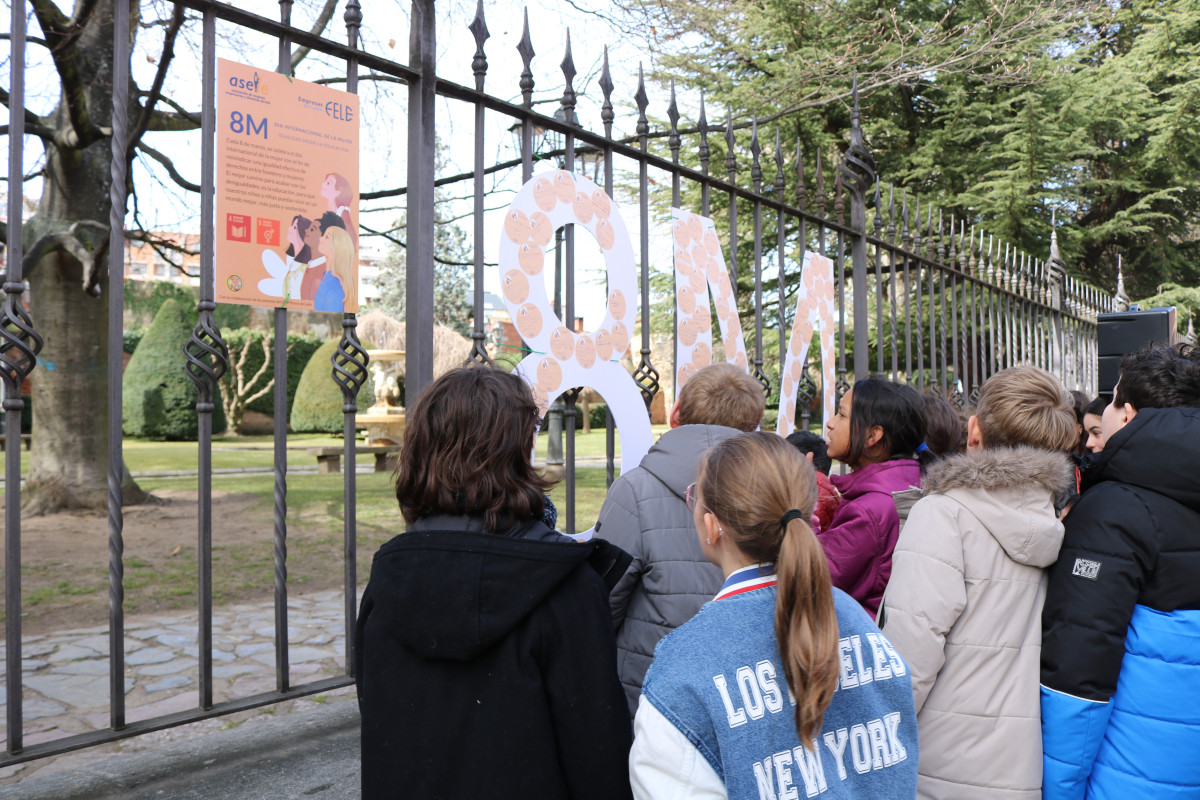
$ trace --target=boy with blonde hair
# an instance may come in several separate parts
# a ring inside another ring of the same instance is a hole
[[[925,496],[915,504],[899,539],[880,617],[881,625],[910,668],[920,739],[918,797],[963,800],[1034,800],[1041,797],[1042,759],[1039,701],[1040,621],[1047,586],[1046,568],[1057,559],[1064,528],[1055,515],[1055,498],[1073,486],[1074,470],[1067,453],[1078,440],[1072,400],[1057,378],[1034,366],[1017,366],[996,374],[983,385],[975,413],[968,421],[967,452],[932,465],[923,482]]]
[[[669,419],[672,429],[660,437],[636,468],[625,473],[611,485],[595,526],[595,534],[613,543],[634,557],[629,567],[610,595],[618,652],[618,670],[632,717],[636,711],[644,676],[653,659],[655,646],[662,637],[693,617],[700,607],[717,593],[723,582],[722,572],[708,561],[699,545],[692,514],[685,501],[688,486],[695,482],[702,455],[708,448],[732,436],[759,428],[765,408],[765,396],[760,384],[743,369],[723,362],[702,368],[680,389]]]

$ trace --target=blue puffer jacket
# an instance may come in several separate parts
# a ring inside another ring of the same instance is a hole
[[[1047,800],[1153,798],[1157,800],[1200,799],[1200,409],[1142,409],[1084,471],[1084,494],[1066,521],[1066,534],[1058,562],[1053,567],[1043,616],[1042,705],[1044,759],[1043,797]]]

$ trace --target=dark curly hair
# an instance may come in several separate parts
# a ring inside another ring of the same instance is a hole
[[[438,513],[484,516],[487,531],[502,533],[520,521],[542,519],[545,502],[545,492],[550,484],[536,472],[530,460],[540,413],[528,386],[519,376],[492,367],[474,366],[451,370],[432,382],[408,412],[396,480],[396,495],[404,518],[409,524],[422,517]]]
[[[1115,404],[1121,406],[1128,403],[1138,410],[1145,408],[1200,407],[1200,348],[1186,343],[1171,345],[1153,343],[1123,357],[1119,382],[1115,394]]]

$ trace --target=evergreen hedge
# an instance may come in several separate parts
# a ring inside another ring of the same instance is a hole
[[[131,355],[135,352],[137,347],[141,340],[145,335],[147,329],[139,327],[123,331],[123,351]]]
[[[198,397],[197,390],[185,370],[183,347],[191,338],[192,326],[183,308],[172,298],[163,303],[131,358],[123,377],[123,431],[130,436],[174,440],[194,440],[198,434],[198,417],[195,407]],[[213,434],[224,432],[226,423],[218,389],[214,386]]]
[[[316,350],[307,363],[299,380],[290,416],[290,427],[295,432],[325,432],[339,434],[343,431],[343,399],[340,386],[333,380],[331,358],[336,353],[338,340],[330,340]],[[359,393],[357,402],[360,413],[366,411],[374,402],[373,386],[368,375]],[[371,349],[364,342],[364,349]]]

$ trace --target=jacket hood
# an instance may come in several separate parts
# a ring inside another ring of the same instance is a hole
[[[831,480],[842,494],[844,500],[850,500],[869,492],[878,492],[890,494],[921,486],[920,466],[918,460],[905,458],[869,464],[856,471],[841,476],[831,476]]]
[[[986,449],[978,452],[952,456],[932,466],[926,476],[924,486],[928,493],[944,494],[962,503],[981,523],[1015,562],[1037,567],[1046,567],[1056,561],[1065,530],[1054,513],[1053,499],[1064,494],[1074,487],[1074,466],[1067,454],[1023,446]]]
[[[739,430],[723,426],[692,424],[672,429],[663,434],[642,459],[640,466],[660,481],[674,494],[682,500],[688,485],[696,481],[701,455],[718,442],[743,433]]]
[[[452,531],[412,531],[395,537],[378,551],[373,562],[371,580],[375,614],[397,640],[422,658],[452,661],[470,661],[501,639],[521,622],[573,572],[584,564],[594,549],[593,545],[516,539],[485,533],[456,530]]]
[[[1190,509],[1200,512],[1200,420],[1200,408],[1148,408],[1139,411],[1130,422],[1107,441],[1104,450],[1089,458],[1083,473],[1085,486],[1090,486],[1100,481],[1111,480],[1147,489],[1166,496]]]

